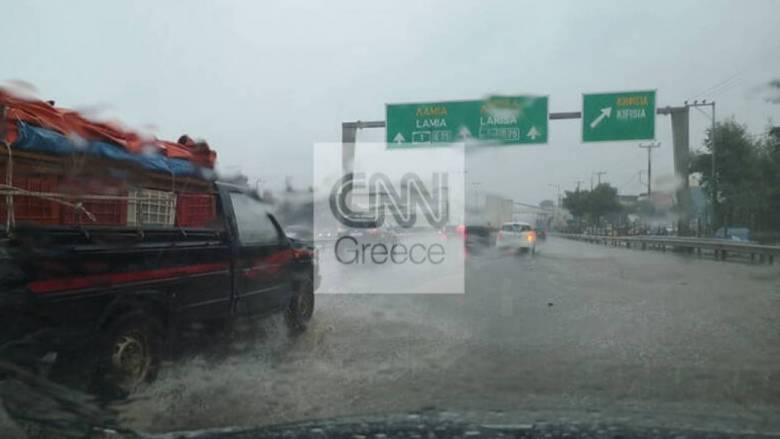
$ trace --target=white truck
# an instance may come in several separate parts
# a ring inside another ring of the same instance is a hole
[[[485,200],[484,215],[484,224],[494,229],[498,229],[504,223],[512,221],[513,200],[493,195],[487,195]]]

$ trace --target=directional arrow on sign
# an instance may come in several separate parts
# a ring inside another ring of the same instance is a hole
[[[464,139],[471,137],[471,133],[469,129],[465,126],[463,126],[459,131],[459,136]]]
[[[393,139],[396,144],[400,144],[404,142],[405,140],[404,136],[403,136],[399,131]]]
[[[600,111],[601,114],[593,120],[590,124],[591,129],[593,129],[605,118],[606,118],[610,117],[612,109],[612,107],[605,107],[607,108],[602,108]]]
[[[528,133],[527,132],[527,136],[533,140],[536,140],[537,137],[541,135],[541,133],[537,130],[536,126],[532,126]]]

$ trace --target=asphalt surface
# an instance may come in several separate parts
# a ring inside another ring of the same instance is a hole
[[[163,369],[160,378],[121,410],[125,423],[147,431],[264,425],[337,416],[394,413],[425,409],[498,411],[559,409],[574,413],[617,413],[626,410],[678,419],[684,415],[692,427],[722,426],[780,431],[776,414],[780,412],[780,267],[724,262],[665,253],[645,252],[549,238],[534,256],[507,255],[493,250],[468,258],[465,275],[466,295],[364,295],[318,294],[315,316],[305,335],[289,339],[280,318],[267,319],[253,336],[236,336],[225,349],[205,349]],[[377,272],[360,278],[376,282],[394,282],[393,274]]]

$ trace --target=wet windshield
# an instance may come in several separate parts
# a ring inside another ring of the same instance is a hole
[[[9,2],[3,8],[3,67],[0,80],[0,437],[104,431],[159,433],[403,415],[468,417],[468,425],[608,422],[715,431],[780,431],[780,40],[777,29],[780,1],[531,2],[519,1],[313,2]]]

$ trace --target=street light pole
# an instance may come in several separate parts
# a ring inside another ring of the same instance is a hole
[[[639,148],[647,149],[648,156],[647,175],[647,194],[648,200],[652,200],[651,195],[652,165],[651,167],[652,157],[652,149],[661,147],[660,141],[647,144],[639,144]]]

